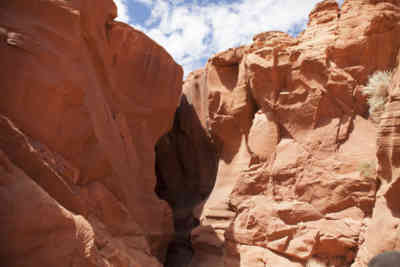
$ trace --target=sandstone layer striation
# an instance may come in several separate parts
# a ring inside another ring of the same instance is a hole
[[[172,127],[173,117],[181,95],[182,69],[165,50],[145,35],[123,23],[114,21],[118,11],[112,0],[98,0],[93,9],[93,1],[84,0],[56,1],[13,0],[0,2],[0,56],[4,64],[0,74],[2,82],[2,95],[0,99],[0,147],[1,153],[0,198],[3,203],[0,209],[0,237],[4,245],[0,249],[1,266],[162,266],[168,244],[173,235],[173,216],[169,205],[154,193],[156,183],[154,147],[159,138]]]
[[[376,254],[389,250],[399,250],[400,202],[399,157],[400,106],[400,0],[345,0],[340,8],[335,0],[321,1],[310,14],[307,28],[296,37],[277,31],[257,34],[251,44],[221,52],[210,58],[205,68],[191,73],[182,84],[182,70],[165,50],[145,35],[123,23],[114,21],[118,11],[112,0],[97,0],[95,10],[90,0],[15,0],[0,2],[0,56],[4,62],[0,77],[3,82],[3,93],[0,99],[0,238],[0,266],[63,266],[230,267],[301,266],[363,267]],[[395,69],[385,110],[378,121],[369,114],[367,101],[362,90],[374,71]]]
[[[207,94],[207,105],[192,105],[200,119],[204,117],[204,110],[208,110],[206,122],[200,125],[210,137],[218,155],[218,166],[213,189],[209,197],[192,211],[201,223],[192,230],[191,240],[194,252],[190,267],[220,266],[241,267],[286,266],[305,266],[310,262],[339,267],[363,264],[385,247],[380,245],[382,231],[378,229],[383,226],[388,235],[387,249],[394,249],[398,226],[395,175],[396,157],[395,153],[396,143],[395,95],[380,126],[369,118],[367,101],[362,92],[369,76],[377,70],[391,70],[399,64],[396,60],[400,46],[400,1],[346,0],[340,8],[335,0],[325,0],[318,4],[310,14],[307,29],[294,38],[282,32],[267,32],[256,35],[250,45],[229,49],[210,58],[205,68],[194,73],[187,79],[184,95]],[[386,183],[380,182],[382,174],[386,176]],[[392,219],[383,224],[387,214]],[[195,76],[202,81],[194,84]],[[374,166],[379,166],[377,174]]]

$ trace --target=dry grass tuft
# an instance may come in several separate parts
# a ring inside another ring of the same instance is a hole
[[[388,99],[389,93],[389,88],[391,84],[393,73],[392,71],[377,71],[372,74],[369,78],[368,82],[363,91],[363,94],[368,96],[368,102],[370,107],[369,109],[370,115],[374,116],[375,115],[384,112],[384,107]]]
[[[376,175],[376,162],[374,161],[370,162],[365,162],[361,163],[359,167],[360,175],[366,177],[375,177]]]
[[[314,258],[311,258],[307,261],[306,266],[307,267],[327,267],[327,265],[323,262]]]

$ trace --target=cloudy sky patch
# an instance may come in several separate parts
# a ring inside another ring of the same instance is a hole
[[[286,32],[294,36],[304,29],[308,20],[308,14],[320,0],[235,0],[228,1],[224,0],[114,0],[118,8],[118,20],[125,22],[144,32],[165,48],[184,69],[186,75],[193,70],[203,67],[211,55],[229,48],[250,43],[253,36],[258,33],[271,30],[278,30]],[[340,4],[344,1],[339,0]]]

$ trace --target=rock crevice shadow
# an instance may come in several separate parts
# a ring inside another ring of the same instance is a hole
[[[209,196],[214,186],[218,167],[217,152],[213,143],[210,137],[204,129],[196,111],[185,95],[183,94],[180,105],[176,112],[172,130],[162,137],[155,146],[156,158],[156,162],[155,166],[157,181],[155,192],[162,199],[167,201],[173,210],[175,234],[168,248],[165,266],[170,267],[183,267],[189,265],[193,255],[193,251],[190,239],[192,229],[199,224],[198,220],[193,216],[193,209]]]

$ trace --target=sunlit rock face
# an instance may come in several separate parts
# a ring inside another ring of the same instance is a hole
[[[182,70],[165,50],[142,33],[120,22],[115,22],[116,8],[111,0],[96,0],[96,9],[89,0],[14,0],[0,2],[0,54],[4,67],[0,73],[3,82],[0,100],[0,214],[0,266],[73,266],[220,267],[311,266],[311,262],[332,267],[364,266],[379,252],[400,248],[397,228],[400,222],[397,142],[400,77],[400,1],[346,0],[341,7],[334,0],[326,0],[318,4],[311,13],[307,29],[295,38],[279,31],[257,34],[250,45],[229,49],[210,58],[204,69],[192,72],[182,85]],[[396,69],[390,89],[389,99],[379,125],[369,118],[367,102],[362,92],[369,76],[376,70]]]
[[[399,142],[400,118],[400,53],[399,51],[397,69],[394,73],[390,90],[389,102],[386,104],[385,111],[381,116],[381,121],[378,129],[377,138],[378,179],[380,183],[380,187],[377,193],[372,217],[364,235],[365,242],[361,246],[354,266],[365,266],[371,258],[379,253],[391,250],[400,250],[399,234],[397,230],[400,225],[400,185],[399,174],[400,146]],[[372,266],[380,266],[378,263]]]
[[[117,10],[112,0],[92,1],[83,0],[57,1],[12,0],[0,2],[0,55],[3,67],[0,73],[2,81],[2,95],[0,99],[0,145],[1,153],[0,198],[3,203],[0,209],[1,236],[0,261],[2,266],[162,266],[169,241],[173,235],[173,216],[168,204],[154,193],[156,182],[154,145],[172,127],[174,113],[178,105],[182,88],[182,70],[165,50],[142,33],[114,20]]]
[[[369,77],[375,71],[395,68],[398,64],[396,60],[400,46],[400,1],[345,1],[340,9],[336,1],[327,0],[318,4],[310,14],[307,29],[295,38],[281,32],[269,32],[258,34],[250,45],[224,51],[211,58],[202,73],[204,80],[200,88],[208,94],[208,110],[207,129],[217,149],[219,158],[215,185],[209,197],[196,208],[194,212],[201,224],[192,231],[194,254],[190,267],[221,266],[302,266],[313,260],[329,266],[363,266],[373,256],[386,248],[381,243],[386,232],[387,249],[393,249],[397,224],[396,208],[389,205],[396,206],[395,173],[392,169],[396,166],[395,141],[395,95],[380,126],[369,119],[367,103],[361,92]],[[376,177],[390,174],[384,186]],[[384,218],[394,218],[382,224]],[[385,231],[377,229],[382,225]],[[378,175],[374,169],[378,165]]]

